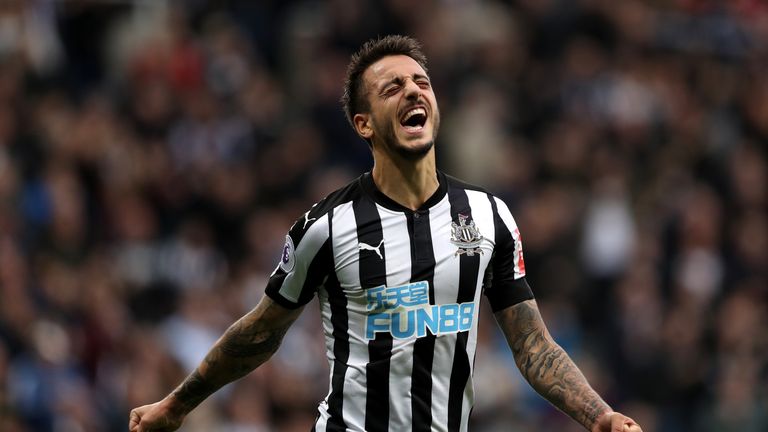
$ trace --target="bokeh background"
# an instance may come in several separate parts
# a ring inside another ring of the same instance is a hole
[[[647,432],[767,432],[768,423],[768,3],[760,0],[545,0],[489,1],[449,0],[212,1],[4,0],[0,2],[0,431],[82,432],[126,430],[129,409],[161,399],[193,368],[228,325],[255,305],[278,258],[286,230],[311,204],[371,167],[369,149],[347,126],[338,101],[348,56],[367,38],[392,33],[410,34],[423,41],[444,122],[437,145],[440,169],[485,187],[507,200],[523,233],[528,276],[550,329],[609,403],[639,420]],[[308,431],[329,384],[317,304],[312,302],[269,364],[210,398],[188,420],[184,431]],[[581,429],[534,394],[519,376],[510,353],[485,306],[476,365],[477,399],[471,426],[473,431],[576,431]]]

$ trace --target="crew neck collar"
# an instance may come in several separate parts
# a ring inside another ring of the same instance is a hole
[[[374,202],[390,210],[401,212],[418,212],[426,210],[432,207],[441,201],[447,193],[447,182],[445,176],[442,172],[437,171],[437,179],[439,183],[437,190],[415,211],[408,208],[398,203],[379,190],[375,183],[371,171],[362,174],[360,181],[362,186],[365,191]]]

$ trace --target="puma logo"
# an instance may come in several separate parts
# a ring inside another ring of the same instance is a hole
[[[380,249],[384,242],[383,238],[379,244],[375,247],[372,246],[363,242],[359,242],[358,247],[360,251],[364,250],[375,251],[377,255],[378,255],[380,259],[383,259],[383,257]]]
[[[305,213],[304,218],[305,219],[302,230],[303,229],[306,229],[307,225],[310,221],[313,221],[317,219],[315,218],[309,218],[309,211]]]

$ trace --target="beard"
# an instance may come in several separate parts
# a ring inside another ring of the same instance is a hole
[[[435,141],[440,122],[439,112],[435,112],[433,127],[433,133],[430,140],[415,146],[404,145],[399,141],[395,132],[395,126],[390,122],[386,122],[384,127],[379,129],[382,131],[382,139],[385,147],[395,154],[406,160],[414,161],[419,160],[426,156],[434,146]]]
[[[385,145],[391,149],[395,153],[404,159],[413,161],[421,159],[427,155],[434,145],[434,139],[432,139],[416,146],[407,146],[400,143],[394,136],[390,139],[385,136],[386,141]]]

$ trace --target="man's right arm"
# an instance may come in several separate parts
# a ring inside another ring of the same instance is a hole
[[[130,414],[130,432],[144,432],[150,430],[154,432],[172,431],[179,428],[185,416],[210,395],[226,384],[244,376],[269,359],[277,350],[287,330],[300,314],[303,308],[289,309],[279,305],[265,296],[254,309],[234,323],[214,345],[199,366],[174,391],[161,401],[134,409]]]

